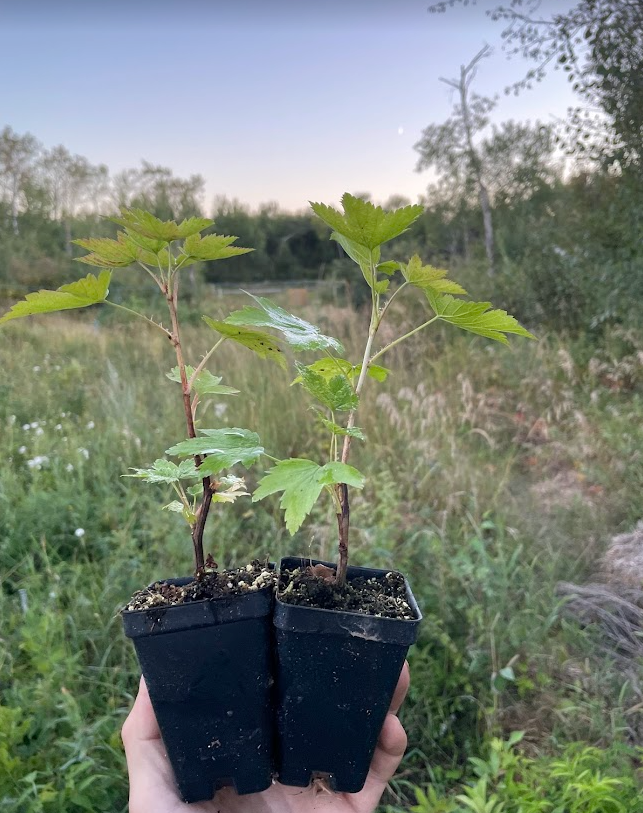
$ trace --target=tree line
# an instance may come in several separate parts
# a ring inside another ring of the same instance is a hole
[[[434,179],[423,198],[426,210],[396,247],[404,257],[415,251],[437,266],[459,266],[474,294],[479,280],[493,276],[496,302],[530,323],[547,322],[566,328],[598,329],[607,322],[636,320],[643,288],[643,5],[625,0],[581,0],[569,10],[541,19],[532,0],[512,0],[510,7],[499,6],[488,13],[501,24],[501,39],[508,54],[527,56],[533,65],[506,91],[522,92],[554,66],[565,74],[576,90],[579,102],[562,125],[508,121],[494,124],[490,118],[498,99],[476,94],[475,79],[490,51],[487,46],[462,65],[459,75],[441,80],[455,92],[453,110],[447,119],[426,126],[416,146],[418,171],[432,170]],[[217,232],[237,235],[241,243],[255,248],[254,252],[219,265],[205,262],[201,270],[205,280],[217,284],[326,279],[349,280],[356,304],[363,291],[339,245],[330,240],[327,228],[309,214],[285,212],[273,203],[252,210],[239,201],[220,197],[204,212],[204,180],[199,174],[181,179],[169,168],[148,163],[113,174],[103,165],[94,165],[60,145],[47,150],[30,134],[19,134],[7,125],[0,133],[0,294],[7,298],[40,287],[51,287],[68,277],[74,238],[100,233],[112,237],[116,226],[100,217],[127,205],[148,209],[164,219],[206,214],[214,216]],[[430,7],[435,12],[447,11],[460,0],[448,0]],[[391,209],[406,202],[398,195],[381,204]]]

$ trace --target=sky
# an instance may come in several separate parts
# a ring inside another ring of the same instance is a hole
[[[492,120],[499,122],[509,119],[550,122],[565,115],[574,98],[561,71],[553,73],[533,90],[516,97],[503,95],[504,86],[522,76],[528,65],[520,60],[508,61],[500,48],[500,26],[484,15],[496,3],[486,0],[439,15],[427,13],[427,0],[85,0],[0,0],[0,126],[34,134],[48,149],[59,144],[115,172],[145,160],[172,168],[181,177],[199,173],[206,179],[205,210],[210,211],[215,196],[224,195],[254,207],[271,200],[288,210],[302,210],[310,199],[336,203],[344,191],[369,192],[377,202],[399,193],[415,201],[426,189],[430,176],[414,172],[417,156],[413,148],[425,126],[448,118],[453,101],[452,92],[438,77],[454,77],[486,42],[497,47],[492,57],[481,63],[475,87],[480,94],[501,94]],[[570,4],[565,0],[542,0],[541,15]]]

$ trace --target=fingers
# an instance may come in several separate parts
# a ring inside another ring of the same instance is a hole
[[[356,796],[357,805],[354,805],[355,809],[364,813],[371,813],[377,805],[383,792],[399,766],[407,746],[407,736],[401,723],[394,714],[388,713],[383,727],[364,788]]]
[[[398,768],[407,747],[407,736],[402,725],[396,716],[406,696],[410,682],[409,662],[405,662],[386,717],[371,764],[368,776],[363,790],[355,796],[354,808],[360,812],[369,813],[376,807],[384,790]]]
[[[126,755],[130,784],[130,813],[148,813],[153,810],[157,813],[172,809],[179,800],[176,791],[171,769],[164,748],[145,682],[141,677],[138,695],[131,711],[123,726],[121,733]]]
[[[121,735],[127,749],[127,740],[159,740],[161,735],[151,703],[144,678],[141,676],[139,684],[139,690],[133,707],[122,728]]]
[[[405,698],[409,688],[410,682],[410,673],[408,661],[405,661],[389,708],[389,712],[393,714],[397,714]]]

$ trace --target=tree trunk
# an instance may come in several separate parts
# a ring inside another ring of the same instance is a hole
[[[460,82],[458,86],[462,110],[462,114],[470,163],[474,174],[478,190],[478,197],[482,210],[485,239],[485,249],[489,265],[488,274],[493,277],[495,271],[495,261],[493,224],[490,198],[483,177],[481,160],[473,142],[473,137],[471,120],[467,94],[468,87],[467,76],[468,69],[462,66]]]

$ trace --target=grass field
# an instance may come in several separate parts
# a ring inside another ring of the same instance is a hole
[[[597,629],[580,627],[566,616],[555,586],[559,581],[584,582],[595,572],[608,539],[640,519],[643,473],[643,336],[615,331],[597,349],[586,340],[543,335],[538,343],[514,342],[511,349],[437,329],[430,341],[406,345],[389,364],[397,370],[384,384],[370,382],[360,423],[369,441],[355,452],[355,464],[368,475],[367,487],[353,499],[353,563],[401,569],[409,578],[426,616],[419,643],[411,653],[412,689],[403,715],[411,747],[386,802],[388,810],[449,811],[597,813],[641,811],[639,766],[643,736],[640,688],[617,663],[601,655]],[[138,672],[132,648],[122,634],[118,610],[134,590],[156,578],[190,573],[192,547],[178,517],[160,511],[164,490],[121,478],[128,468],[149,463],[184,436],[177,385],[164,378],[174,361],[163,339],[101,313],[66,319],[59,317],[8,325],[0,337],[0,810],[15,813],[126,810],[127,790],[119,729],[133,698]],[[225,346],[209,367],[244,394],[205,406],[202,426],[235,425],[256,429],[270,454],[311,456],[321,452],[322,436],[310,436],[307,408],[285,372],[270,368],[242,348]],[[222,566],[291,553],[333,556],[335,523],[329,506],[320,506],[296,538],[287,536],[276,503],[242,501],[217,513],[206,534],[206,547]],[[350,309],[326,305],[307,314],[353,347],[359,316]],[[184,336],[194,359],[209,348],[207,331],[190,324]],[[525,732],[519,745],[508,740],[515,731]],[[247,477],[251,487],[261,473],[259,468]]]

